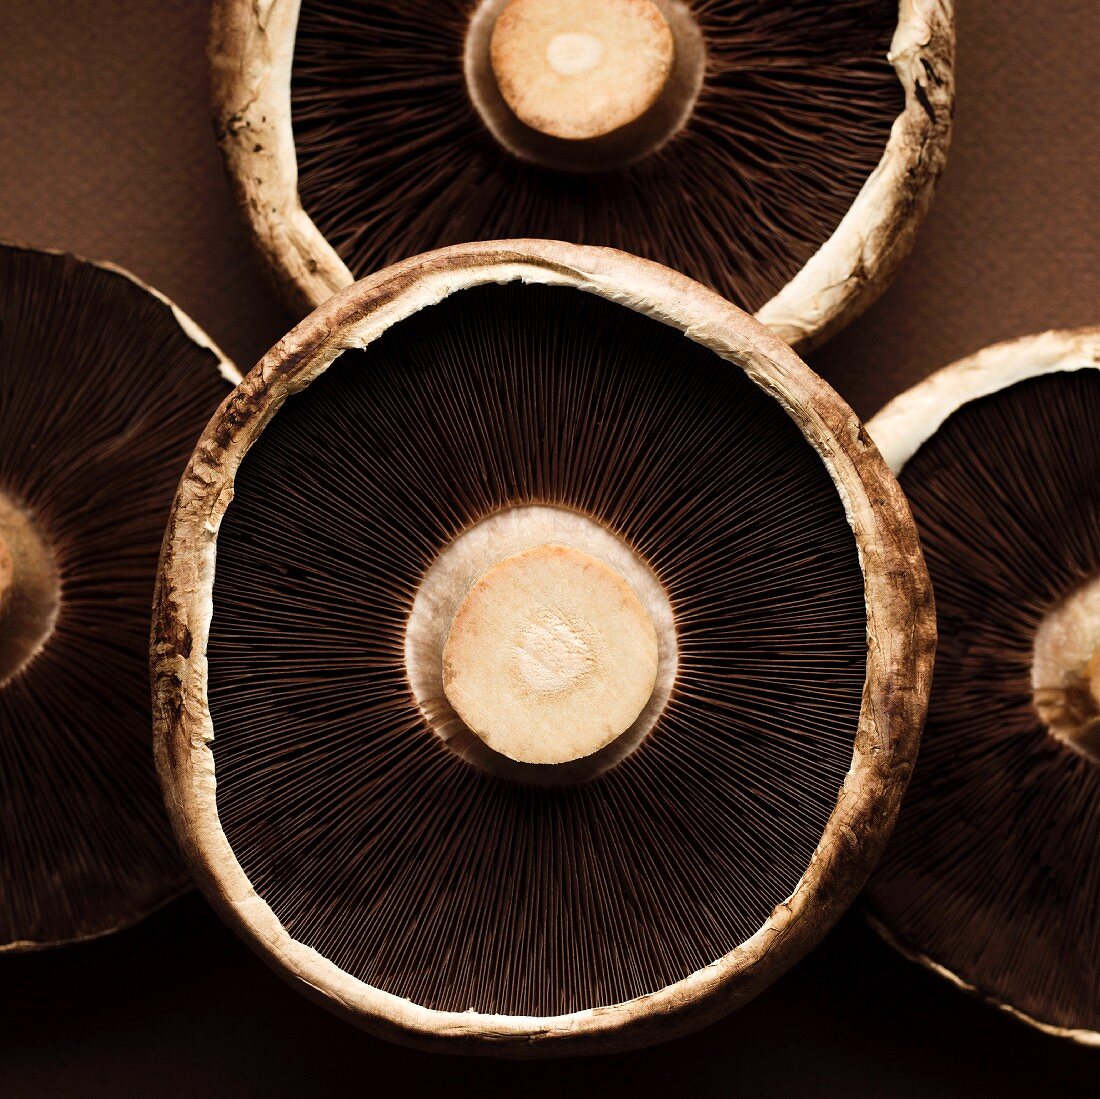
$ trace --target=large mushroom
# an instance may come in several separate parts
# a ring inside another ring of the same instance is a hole
[[[158,554],[173,490],[194,440],[237,373],[198,328],[170,302],[119,269],[81,261],[71,256],[2,244],[0,251],[0,746],[0,950],[23,950],[90,938],[130,924],[183,890],[188,883],[159,795],[150,747],[150,711],[145,646]]]
[[[612,251],[529,240],[459,246],[407,261],[340,292],[279,343],[226,401],[200,441],[180,487],[165,541],[152,648],[158,765],[178,835],[208,898],[265,959],[304,992],[374,1032],[412,1045],[532,1057],[642,1045],[697,1027],[746,1001],[803,955],[851,902],[885,842],[916,751],[935,644],[931,595],[911,520],[898,487],[848,407],[766,328],[700,285],[652,263]]]
[[[868,891],[873,923],[903,952],[1045,1031],[1100,1045],[1100,461],[1100,329],[1047,333],[995,346],[944,369],[887,405],[867,426],[908,494],[935,587],[940,644],[924,743],[895,834]]]
[[[398,5],[385,0],[216,0],[210,46],[217,130],[221,147],[260,253],[291,307],[309,310],[357,277],[430,248],[473,240],[531,236],[618,247],[682,270],[746,309],[795,346],[807,347],[839,328],[877,296],[911,243],[946,155],[953,107],[954,22],[952,0],[800,0],[774,5],[745,0],[408,0]]]

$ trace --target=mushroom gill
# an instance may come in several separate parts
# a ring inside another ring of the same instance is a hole
[[[1097,752],[1100,599],[1100,332],[1048,333],[996,347],[944,371],[885,409],[868,427],[886,453],[916,451],[895,466],[912,507],[936,593],[939,640],[934,684],[922,748],[893,838],[869,888],[873,920],[904,950],[998,1004],[1053,1032],[1088,1042],[1100,1041],[1100,756]],[[925,420],[934,407],[939,425]]]
[[[158,789],[151,754],[147,658],[148,620],[163,526],[181,469],[199,431],[227,389],[224,362],[172,305],[119,271],[58,254],[0,245],[0,836],[0,950],[29,949],[93,937],[132,923],[187,887]]]
[[[442,250],[357,285],[313,315],[248,379],[201,444],[169,531],[155,638],[161,769],[179,830],[215,903],[285,975],[306,983],[359,1023],[405,1041],[528,1055],[569,1043],[638,1044],[688,1028],[748,997],[805,951],[850,900],[885,838],[915,744],[930,647],[928,606],[916,544],[898,493],[837,397],[760,325],[690,281],[618,253],[528,241]],[[781,389],[808,387],[786,407],[813,408],[835,427],[798,421],[749,370],[749,361]],[[224,510],[216,534],[199,520],[210,500]],[[814,431],[838,440],[824,462]],[[879,703],[896,716],[885,738]],[[199,577],[189,594],[172,578]]]
[[[411,254],[466,241],[529,237],[617,247],[680,269],[771,324],[790,343],[819,340],[872,300],[906,250],[945,156],[953,102],[953,15],[942,0],[804,0],[772,5],[749,0],[413,0],[397,5],[376,0],[313,0],[277,7],[262,19],[247,0],[222,0],[216,5],[211,50],[220,141],[262,253],[293,304],[315,306],[340,286]]]

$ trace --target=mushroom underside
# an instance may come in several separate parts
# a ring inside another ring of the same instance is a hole
[[[870,911],[908,953],[920,955],[984,995],[1049,1028],[1077,1034],[1100,1031],[1100,814],[1100,768],[1085,739],[1098,720],[1098,699],[1091,691],[1090,657],[1100,632],[1085,647],[1057,642],[1058,625],[1086,622],[1070,608],[1088,606],[1100,572],[1100,371],[1078,368],[1034,377],[962,406],[905,463],[900,476],[914,513],[936,592],[939,633],[935,680],[920,756],[891,842],[870,886]]]
[[[0,949],[28,949],[97,936],[131,923],[185,889],[187,882],[167,820],[153,768],[147,660],[149,613],[163,528],[175,487],[195,438],[226,390],[217,354],[185,333],[173,307],[123,274],[67,256],[2,245],[0,261],[0,537],[13,568],[0,605],[0,886]]]
[[[574,289],[514,285],[470,288],[395,325],[364,351],[350,350],[282,407],[247,451],[220,529],[207,659],[218,819],[243,873],[289,934],[360,981],[432,1009],[518,1016],[552,1016],[630,1000],[693,974],[749,938],[794,889],[810,862],[851,765],[868,660],[864,584],[852,529],[828,470],[785,411],[740,370],[655,320]],[[597,524],[637,556],[664,588],[675,619],[676,678],[650,729],[612,764],[559,783],[540,783],[457,752],[411,684],[405,660],[409,615],[432,564],[481,522],[531,508]]]
[[[443,5],[434,0],[400,4],[305,0],[298,17],[291,82],[291,107],[301,201],[308,215],[354,274],[362,275],[413,253],[461,241],[528,236],[616,246],[684,271],[751,312],[770,300],[830,238],[883,157],[892,126],[905,107],[905,92],[888,57],[898,20],[897,0],[843,0],[762,5],[743,0],[656,4],[677,40],[668,92],[646,116],[608,135],[569,141],[544,136],[509,114],[490,67],[489,30],[478,31],[485,4]]]

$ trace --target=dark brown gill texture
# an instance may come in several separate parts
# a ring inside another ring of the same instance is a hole
[[[615,247],[680,269],[752,313],[784,286],[832,234],[883,155],[892,124],[905,107],[904,91],[887,57],[899,13],[896,0],[800,0],[766,5],[751,0],[697,0],[689,5],[704,39],[706,58],[701,90],[685,126],[655,152],[626,167],[579,173],[558,171],[515,157],[490,134],[469,97],[462,61],[473,3],[303,0],[296,33],[291,90],[299,190],[304,208],[356,277],[430,248],[468,241],[530,236]]]
[[[1050,735],[1034,706],[1031,675],[1034,636],[1047,612],[1100,573],[1100,371],[1082,370],[1038,376],[962,407],[906,463],[900,478],[913,509],[936,594],[940,638],[929,714],[920,755],[890,844],[870,887],[871,910],[902,947],[947,969],[980,993],[1053,1028],[1100,1030],[1100,768]]]
[[[438,1010],[547,1016],[630,1000],[690,975],[749,938],[796,886],[818,845],[852,761],[867,665],[867,611],[854,537],[825,464],[782,408],[742,372],[666,325],[575,289],[514,285],[466,290],[399,323],[365,351],[348,351],[273,417],[242,462],[218,539],[208,663],[218,817],[247,878],[292,936],[366,983]],[[551,505],[587,514],[630,544],[667,587],[676,618],[680,669],[667,707],[647,739],[629,757],[590,781],[550,787],[507,781],[472,766],[444,747],[417,707],[403,666],[405,621],[424,570],[455,537],[487,515],[524,503]]]
[[[35,653],[0,686],[0,949],[27,949],[96,936],[131,923],[184,889],[187,882],[167,820],[153,768],[148,672],[149,619],[160,544],[175,488],[196,437],[227,390],[215,352],[198,346],[181,327],[171,307],[124,275],[63,255],[0,246],[0,495],[32,516],[56,563],[60,591],[55,620]]]

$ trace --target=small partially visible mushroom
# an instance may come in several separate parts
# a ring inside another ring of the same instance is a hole
[[[507,237],[538,237],[618,247],[682,270],[753,313],[792,345],[809,347],[846,323],[879,294],[912,242],[945,159],[953,109],[954,14],[952,0],[520,0],[278,0],[258,6],[248,0],[217,0],[210,47],[218,140],[259,250],[290,305],[305,310],[381,266],[437,246]]]
[[[942,370],[890,403],[867,426],[901,481],[912,507],[936,591],[940,649],[923,745],[893,838],[868,890],[873,923],[903,952],[1041,1029],[1088,1044],[1100,1042],[1100,473],[1100,328],[1044,334],[997,345]]]
[[[187,887],[156,784],[149,742],[150,714],[145,654],[157,556],[175,483],[195,437],[237,374],[194,324],[168,301],[116,268],[94,265],[66,255],[0,244],[0,950],[25,950],[94,937],[131,924]]]

